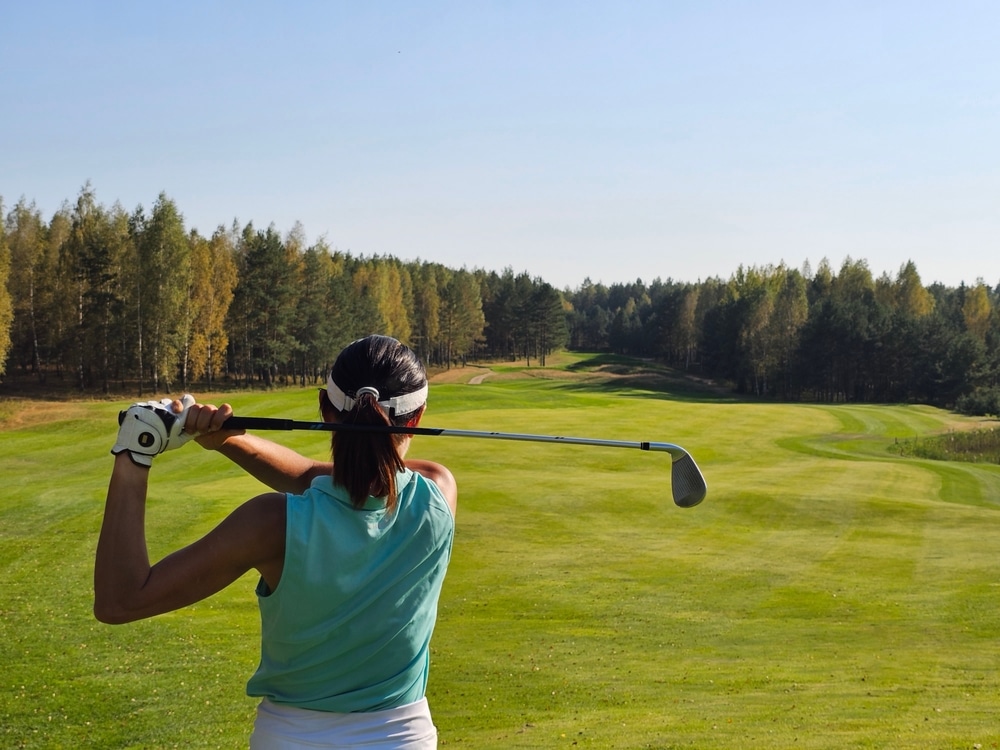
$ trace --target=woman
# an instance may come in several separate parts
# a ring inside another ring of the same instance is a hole
[[[404,459],[411,436],[372,432],[334,432],[331,463],[316,462],[267,440],[222,428],[232,408],[198,404],[188,395],[182,401],[135,404],[125,413],[114,449],[115,460],[95,562],[95,616],[108,624],[128,622],[184,607],[212,595],[254,568],[261,574],[257,592],[262,621],[262,653],[259,667],[248,683],[248,694],[261,697],[250,745],[253,750],[329,747],[436,748],[436,733],[425,698],[429,659],[428,647],[453,538],[457,491],[455,480],[446,467],[428,461]],[[193,437],[204,447],[221,453],[275,490],[245,502],[202,539],[150,566],[144,534],[144,508],[152,457]],[[341,352],[320,395],[320,409],[325,421],[361,424],[416,426],[426,408],[427,380],[423,366],[411,350],[390,337],[371,336],[352,343]]]

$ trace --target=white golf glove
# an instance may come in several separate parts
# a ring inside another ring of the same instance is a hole
[[[132,461],[141,466],[150,467],[154,456],[168,450],[178,448],[195,436],[183,432],[188,409],[197,402],[192,394],[185,394],[180,400],[183,407],[182,411],[176,412],[170,409],[174,399],[166,398],[159,401],[148,401],[134,404],[119,414],[119,422],[120,426],[116,442],[111,451],[115,455],[127,450]]]

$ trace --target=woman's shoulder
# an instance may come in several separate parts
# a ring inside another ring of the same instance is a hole
[[[443,465],[438,463],[420,459],[411,459],[406,461],[406,467],[420,475],[435,485],[441,493],[453,515],[456,513],[458,496],[457,483],[451,471]]]

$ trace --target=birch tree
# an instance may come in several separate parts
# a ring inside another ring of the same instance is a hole
[[[5,218],[5,229],[10,255],[10,273],[8,286],[12,304],[11,349],[9,359],[14,368],[33,374],[44,383],[48,357],[42,348],[48,341],[43,337],[50,328],[46,319],[52,294],[45,294],[45,287],[51,288],[55,274],[55,264],[50,253],[46,226],[37,207],[22,198]]]
[[[205,239],[193,231],[189,238],[191,249],[191,281],[188,294],[187,317],[188,335],[182,361],[182,387],[187,388],[188,379],[203,378],[209,391],[213,388],[215,380],[224,370],[228,334],[225,323],[237,282],[237,272],[233,246],[230,236],[223,227],[219,227],[210,239]]]
[[[978,284],[967,292],[962,307],[962,315],[966,330],[980,340],[985,342],[987,334],[990,328],[992,308],[987,287],[981,280]]]

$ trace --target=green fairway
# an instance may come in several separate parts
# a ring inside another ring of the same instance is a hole
[[[445,462],[459,481],[460,497],[454,556],[441,601],[428,696],[444,748],[1000,748],[1000,467],[898,457],[892,442],[978,424],[930,407],[741,403],[679,379],[618,367],[611,376],[565,357],[558,368],[498,368],[480,385],[467,382],[483,369],[449,373],[433,386],[425,426],[679,443],[697,459],[709,484],[708,498],[696,509],[677,509],[670,500],[668,455],[634,450],[450,438],[416,438],[410,455]],[[246,746],[255,704],[243,691],[258,658],[258,619],[251,575],[199,606],[127,626],[102,626],[91,617],[91,569],[121,403],[0,402],[0,469],[6,485],[0,500],[0,567],[6,584],[0,603],[0,748],[238,748]],[[238,503],[264,489],[218,456],[193,445],[155,460],[147,517],[152,557],[157,558],[209,529]],[[316,419],[315,388],[212,396],[232,402],[238,414]],[[328,454],[328,437],[299,431],[269,436],[318,458]]]

